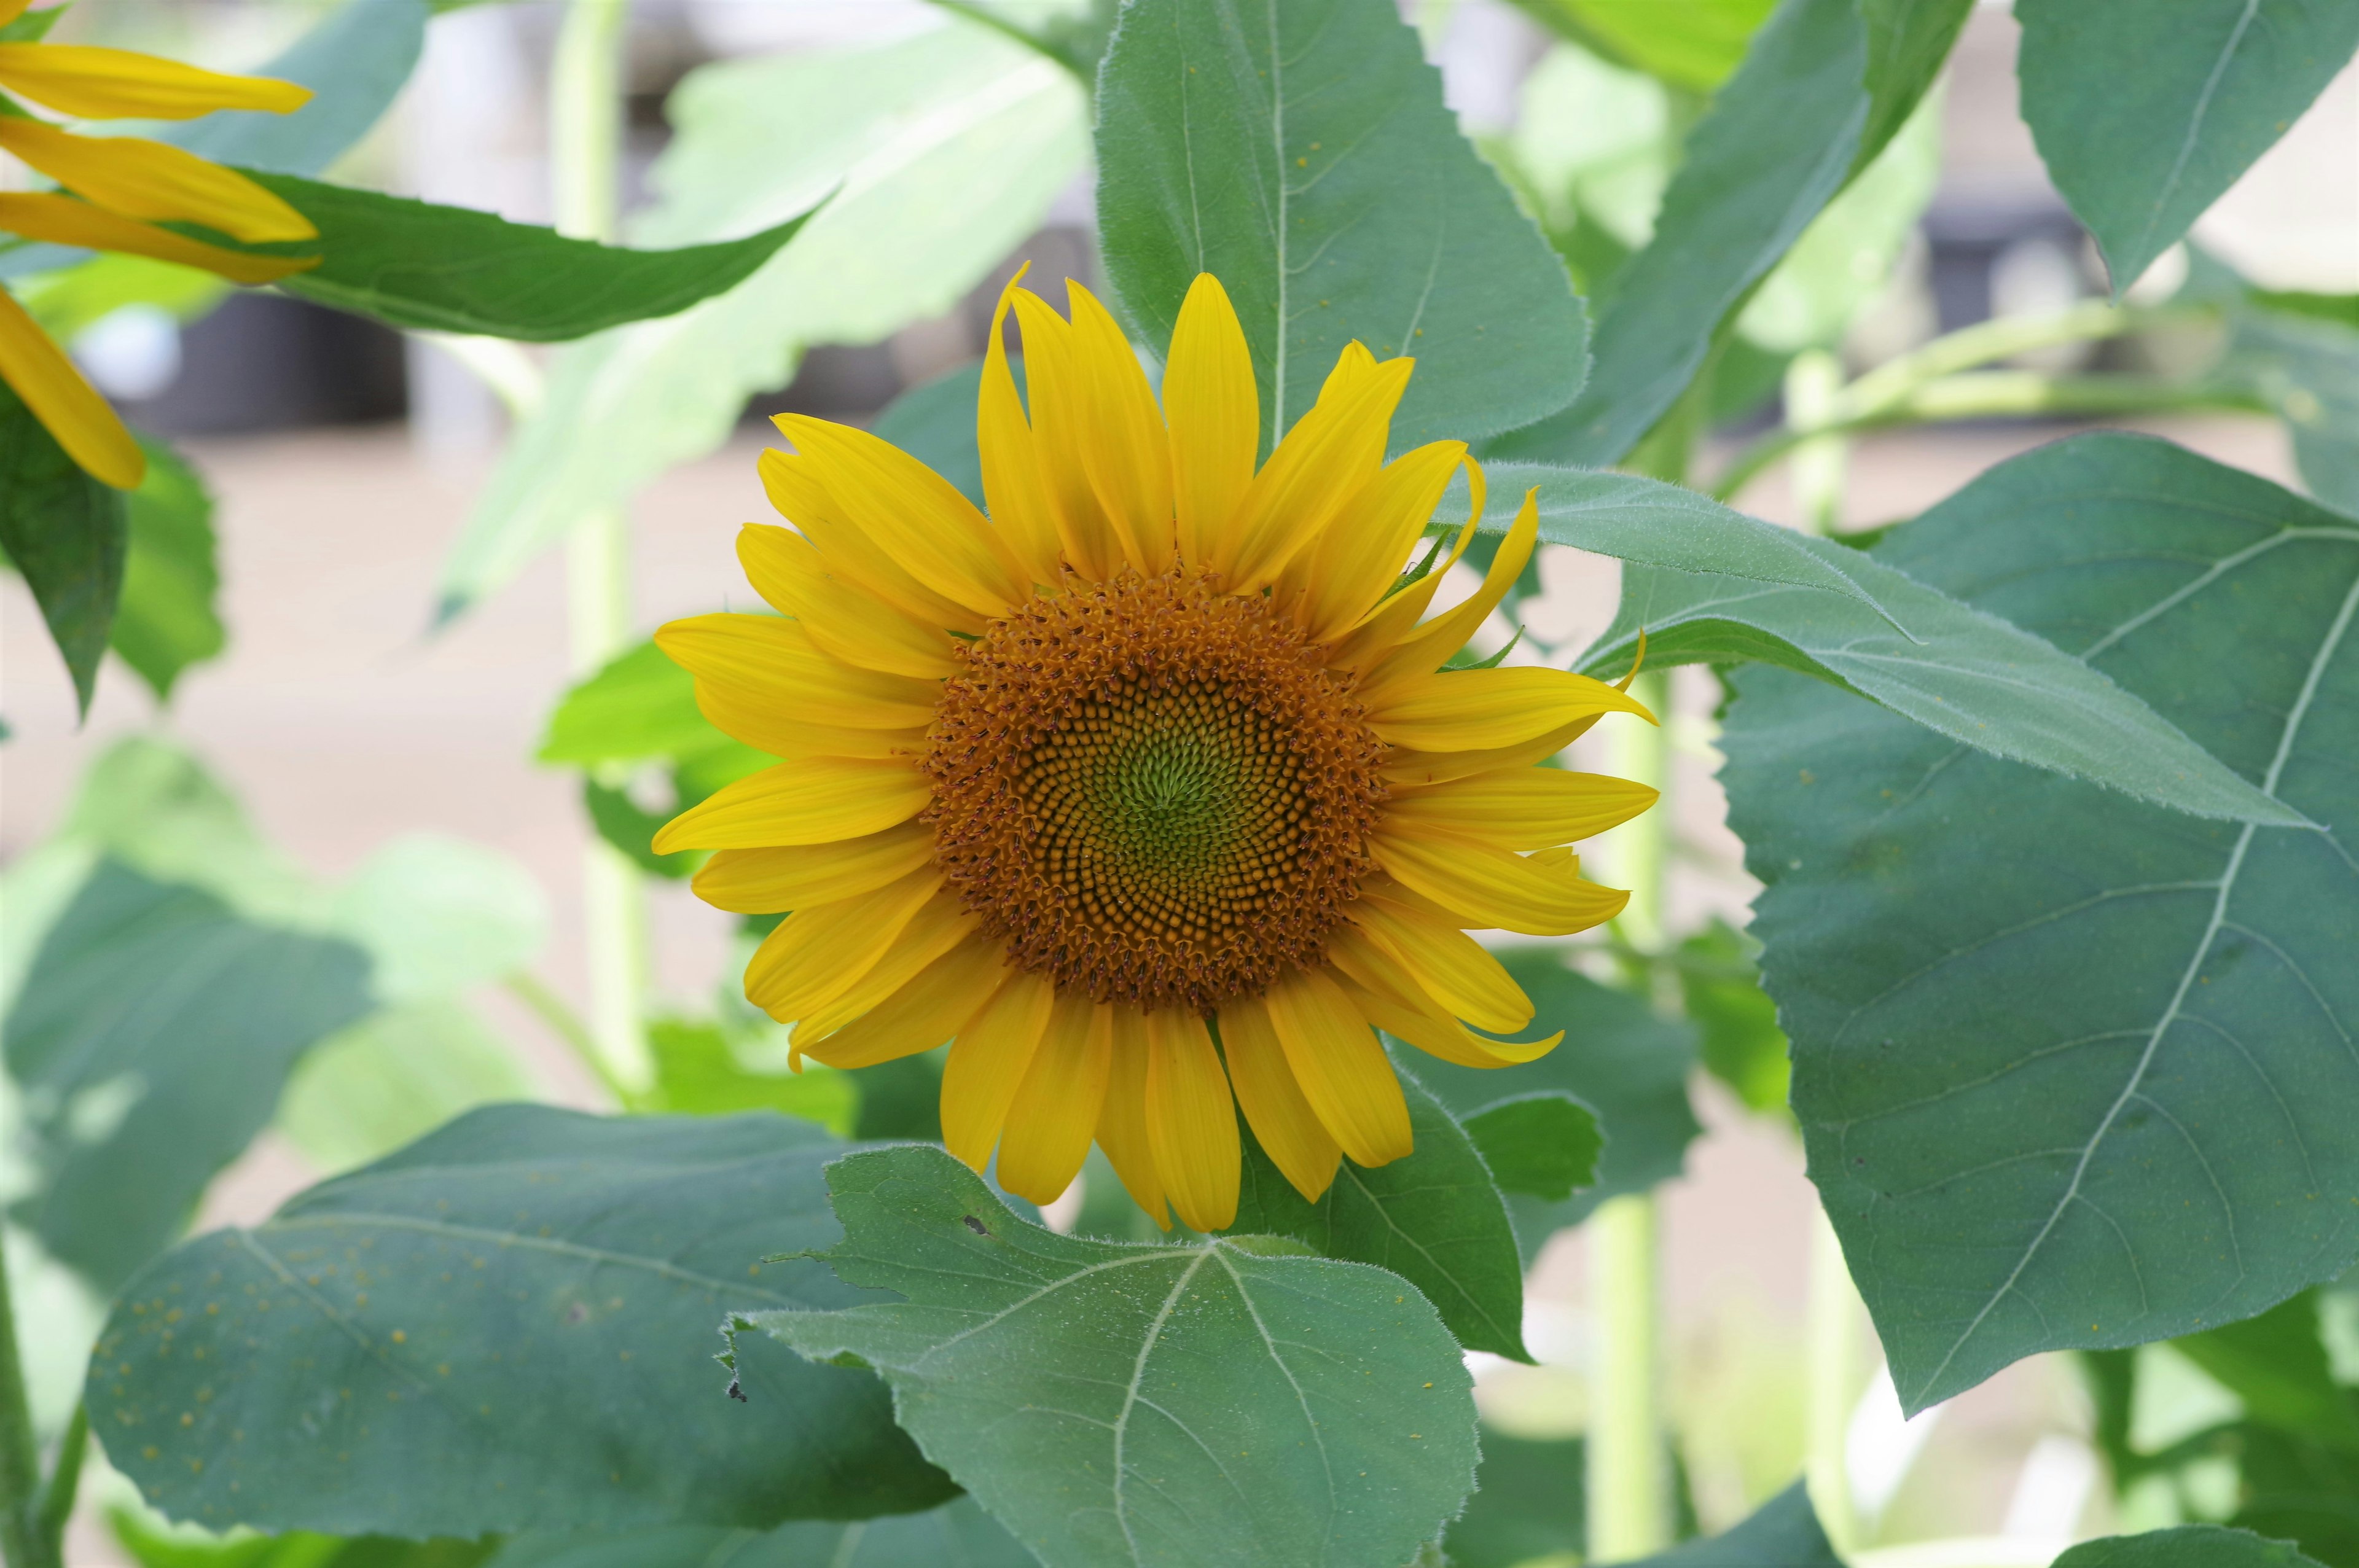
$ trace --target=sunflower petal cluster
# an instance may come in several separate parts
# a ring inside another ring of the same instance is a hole
[[[1533,1022],[1533,1004],[1471,930],[1565,935],[1614,917],[1627,895],[1585,880],[1571,844],[1646,810],[1651,789],[1544,764],[1608,712],[1652,718],[1624,688],[1557,668],[1447,666],[1526,568],[1537,543],[1530,495],[1471,598],[1433,613],[1442,568],[1465,552],[1484,507],[1483,474],[1462,442],[1438,441],[1386,461],[1389,424],[1413,365],[1349,345],[1312,406],[1260,461],[1264,412],[1245,334],[1218,281],[1201,275],[1180,311],[1158,395],[1112,313],[1077,284],[1066,316],[1013,283],[999,303],[980,390],[978,432],[986,511],[915,459],[863,430],[793,415],[775,421],[795,448],[759,460],[768,498],[792,526],[746,524],[737,549],[752,585],[778,614],[708,614],[664,626],[657,642],[693,676],[701,711],[725,732],[782,759],[678,816],[654,848],[713,850],[693,886],[724,911],[786,914],[748,965],[746,996],[791,1030],[796,1056],[853,1069],[950,1044],[940,1098],[945,1143],[1015,1193],[1046,1203],[1068,1187],[1094,1141],[1143,1209],[1209,1231],[1234,1222],[1240,1179],[1239,1115],[1289,1183],[1315,1201],[1346,1157],[1375,1167],[1411,1152],[1408,1108],[1377,1030],[1450,1063],[1487,1069],[1530,1062],[1559,1042],[1505,1043]],[[1449,484],[1464,470],[1474,503],[1446,562],[1407,570]],[[1011,311],[1021,329],[1027,386],[1019,393],[1004,341]]]
[[[83,136],[33,115],[0,95],[0,151],[61,188],[52,191],[0,190],[0,232],[25,240],[122,253],[201,268],[238,284],[261,285],[317,265],[317,259],[255,256],[195,240],[158,225],[174,221],[196,223],[249,243],[316,238],[316,228],[287,202],[246,177],[168,144],[132,136]],[[0,42],[0,92],[19,96],[73,119],[193,119],[219,109],[288,114],[310,101],[310,90],[282,81],[217,73],[125,49],[21,40]],[[86,472],[116,488],[136,488],[146,469],[138,446],[106,403],[19,304],[0,287],[0,376]],[[0,0],[0,28],[19,20],[30,0]]]

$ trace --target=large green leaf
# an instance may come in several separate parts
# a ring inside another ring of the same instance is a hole
[[[219,585],[212,524],[212,501],[200,476],[171,449],[154,439],[142,439],[148,468],[141,486],[127,496],[127,554],[110,645],[148,686],[159,703],[168,701],[177,678],[190,666],[216,657],[226,644],[226,633],[214,605]]]
[[[1234,1234],[1277,1234],[1301,1241],[1323,1256],[1386,1268],[1417,1286],[1463,1346],[1529,1362],[1522,1339],[1523,1279],[1515,1230],[1486,1163],[1465,1129],[1405,1069],[1401,1075],[1415,1146],[1411,1154],[1373,1170],[1343,1160],[1330,1187],[1316,1205],[1302,1198],[1261,1149],[1248,1138]]]
[[[880,412],[874,428],[877,436],[921,460],[964,493],[980,509],[984,503],[976,417],[983,362],[976,360],[901,394]],[[1009,363],[1019,392],[1024,388],[1022,359],[1014,357]]]
[[[1120,8],[1120,0],[935,0],[942,8],[974,20],[1019,39],[1068,69],[1085,84],[1093,84]]]
[[[2248,1531],[2207,1525],[2189,1525],[2136,1535],[2110,1537],[2076,1545],[2056,1559],[2055,1568],[2324,1568],[2290,1542],[2272,1541]]]
[[[80,712],[87,713],[122,587],[128,544],[124,495],[84,473],[8,387],[0,383],[0,550],[29,586],[72,681]]]
[[[1554,1050],[1528,1065],[1495,1071],[1473,1069],[1419,1058],[1417,1070],[1423,1082],[1453,1112],[1471,1119],[1507,1098],[1549,1089],[1567,1093],[1595,1111],[1605,1141],[1593,1184],[1560,1202],[1516,1194],[1508,1200],[1522,1250],[1528,1260],[1557,1230],[1578,1224],[1604,1198],[1647,1190],[1680,1173],[1686,1147],[1701,1131],[1689,1102],[1685,1081],[1696,1059],[1693,1026],[1658,1017],[1644,1000],[1602,985],[1566,968],[1555,948],[1528,947],[1498,955],[1537,1009],[1527,1037],[1564,1031],[1567,1038]]]
[[[1692,1541],[1635,1564],[1631,1568],[1843,1568],[1843,1560],[1829,1543],[1812,1509],[1805,1485],[1798,1482],[1763,1505],[1754,1514],[1719,1537]]]
[[[1525,425],[1566,406],[1583,384],[1587,328],[1561,262],[1458,132],[1434,71],[1391,0],[1139,0],[1126,7],[1099,79],[1099,223],[1108,275],[1151,344],[1166,343],[1193,277],[1214,273],[1235,306],[1255,361],[1266,445],[1307,411],[1346,343],[1358,339],[1380,357],[1412,354],[1419,363],[1392,428],[1396,446],[1481,436]]]
[[[1463,1125],[1500,1191],[1560,1202],[1595,1182],[1604,1141],[1594,1112],[1563,1091],[1542,1091],[1504,1098],[1464,1118]]]
[[[1650,664],[1761,661],[1814,676],[1979,751],[2086,780],[2198,816],[2286,825],[2304,820],[2291,806],[2269,796],[2196,743],[2138,694],[1984,607],[1964,603],[1889,563],[1904,558],[1894,551],[1869,556],[1829,541],[1796,536],[1796,543],[1847,570],[1905,633],[1854,600],[1728,578],[1648,568],[1625,569],[1621,604],[1614,625],[1582,657],[1584,668],[1616,674],[1629,666],[1643,629]]]
[[[840,1310],[756,1313],[734,1336],[741,1359],[763,1346],[756,1326],[813,1358],[853,1357],[885,1375],[903,1425],[1049,1568],[1096,1568],[1104,1563],[1253,1568],[1281,1563],[1406,1563],[1457,1509],[1472,1480],[1477,1454],[1470,1383],[1457,1346],[1414,1288],[1378,1268],[1294,1254],[1291,1242],[1215,1239],[1193,1246],[1134,1246],[1060,1236],[1012,1214],[973,1173],[939,1148],[908,1145],[853,1155],[829,1167],[829,1184],[846,1238],[824,1256],[846,1283],[898,1291],[906,1301]]]
[[[1483,1457],[1477,1472],[1477,1489],[1443,1536],[1444,1556],[1451,1568],[1520,1568],[1535,1560],[1577,1562],[1586,1546],[1584,1498],[1585,1446],[1581,1438],[1547,1440],[1514,1437],[1485,1429],[1482,1434]]]
[[[962,1498],[926,1512],[846,1522],[799,1521],[760,1533],[690,1525],[642,1531],[525,1535],[510,1539],[488,1568],[1037,1568],[1038,1560],[970,1498]]]
[[[353,946],[255,925],[197,890],[163,885],[110,860],[92,874],[48,935],[4,1030],[7,1070],[23,1096],[35,1189],[11,1211],[56,1256],[110,1291],[179,1232],[205,1185],[268,1120],[288,1072],[303,1051],[367,1011],[367,956]]]
[[[1973,6],[1973,0],[1859,0],[1866,32],[1865,81],[1870,94],[1870,109],[1856,164],[1863,170],[1901,134],[1937,78]]]
[[[86,1399],[110,1458],[167,1515],[208,1525],[429,1535],[527,1529],[618,1529],[680,1523],[761,1529],[791,1518],[861,1516],[939,1503],[951,1488],[890,1423],[885,1390],[864,1373],[810,1364],[763,1342],[742,1347],[736,1371],[750,1403],[729,1400],[711,1357],[723,1315],[750,1306],[832,1308],[871,1298],[814,1262],[763,1263],[766,1253],[823,1245],[834,1236],[819,1169],[845,1147],[815,1127],[779,1117],[602,1119],[536,1106],[477,1109],[387,1160],[301,1193],[264,1225],[202,1236],[157,1260],[125,1290],[93,1356]]]
[[[546,341],[571,340],[622,324],[672,315],[732,288],[755,273],[805,225],[809,211],[736,240],[660,250],[630,250],[559,235],[552,228],[511,222],[493,214],[247,168],[243,171],[296,208],[320,230],[317,239],[243,247],[267,254],[321,256],[318,267],[290,275],[276,286],[289,293],[406,328]]]
[[[1086,154],[1086,98],[1067,72],[1024,46],[962,21],[884,48],[789,53],[701,67],[684,81],[668,105],[675,136],[650,176],[661,200],[636,228],[640,243],[682,243],[775,222],[842,187],[791,247],[730,294],[665,319],[634,325],[568,350],[554,364],[543,410],[520,427],[443,569],[442,613],[454,614],[498,586],[584,516],[624,503],[639,486],[725,440],[752,396],[784,385],[810,344],[875,342],[912,321],[945,313],[1034,230]],[[715,519],[714,549],[721,544],[732,517]]]
[[[2335,0],[2020,0],[2020,104],[2054,184],[2098,242],[2117,294],[2134,282],[2307,108],[2359,48],[2359,7]]]
[[[2136,1345],[2251,1315],[2359,1256],[2359,855],[2347,840],[2359,802],[2359,528],[2263,481],[2142,437],[2087,436],[2038,450],[1994,470],[1877,547],[1879,557],[2052,638],[2145,697],[2233,766],[2333,832],[2192,819],[1984,755],[1781,671],[1743,672],[1724,737],[1733,818],[1766,890],[1755,906],[1765,980],[1794,1044],[1794,1095],[1815,1179],[1876,1324],[1906,1408],[1920,1409],[2038,1349]]]
[[[255,73],[312,88],[314,98],[296,113],[283,115],[254,112],[221,112],[161,130],[156,135],[213,161],[291,176],[317,176],[368,133],[386,111],[408,81],[422,51],[430,9],[424,0],[346,0],[277,57],[255,70]]]

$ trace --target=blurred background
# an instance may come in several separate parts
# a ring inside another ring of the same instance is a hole
[[[185,674],[168,710],[114,664],[85,723],[22,583],[0,583],[0,861],[15,862],[56,829],[89,765],[126,736],[158,735],[199,756],[269,840],[317,879],[345,879],[405,835],[435,834],[489,848],[528,873],[548,923],[534,973],[555,994],[595,990],[582,921],[589,825],[579,773],[534,761],[557,697],[582,674],[562,554],[544,548],[456,616],[438,621],[453,558],[495,481],[512,414],[470,345],[426,341],[267,291],[103,311],[74,337],[76,359],[136,424],[178,439],[213,493],[226,651]],[[2106,290],[2093,248],[2051,187],[2016,108],[2016,23],[2003,3],[1973,13],[1940,95],[1828,265],[1749,308],[1704,471],[1779,421],[1797,348],[1826,344],[1851,374],[1978,321],[2052,317]],[[1094,284],[1092,178],[1078,133],[1035,139],[1027,206],[922,237],[906,285],[813,305],[760,384],[733,367],[745,412],[723,444],[629,491],[629,605],[636,628],[748,600],[732,549],[736,525],[769,514],[754,471],[766,414],[788,408],[859,423],[981,352],[997,290],[1021,262],[1042,292],[1068,275]],[[1725,1084],[1699,1071],[1689,1091],[1704,1132],[1663,1195],[1669,1363],[1680,1429],[1686,1486],[1697,1519],[1718,1530],[1790,1479],[1801,1462],[1801,1335],[1815,1204],[1785,1112],[1749,1109]],[[1563,43],[1503,0],[1405,0],[1462,121],[1572,259],[1643,243],[1689,104],[1654,81]],[[1903,1427],[1887,1385],[1869,1390],[1852,1425],[1853,1482],[1885,1542],[1966,1535],[2023,1541],[2023,1562],[2116,1518],[2071,1365],[2039,1357]],[[462,8],[434,21],[420,67],[392,112],[334,178],[543,222],[552,216],[545,86],[560,8],[529,3]],[[723,62],[890,49],[955,27],[944,48],[984,50],[988,36],[918,0],[635,0],[628,28],[624,233],[660,244],[681,200],[661,177],[681,86]],[[2196,247],[2268,289],[2359,292],[2359,79],[2349,72],[2195,229]],[[2013,417],[1892,430],[1853,441],[1831,522],[1841,530],[1904,520],[1996,461],[2070,427]],[[54,38],[125,45],[234,70],[266,61],[324,10],[290,0],[82,0]],[[1676,925],[1744,922],[1752,891],[1713,783],[1712,677],[1678,671]],[[1583,1416],[1582,1253],[1561,1236],[1535,1272],[1527,1335],[1544,1366],[1479,1368],[1487,1419],[1535,1438],[1577,1433]],[[650,881],[647,952],[657,1010],[706,1015],[734,980],[734,921],[693,901],[682,881]],[[1616,600],[1615,563],[1549,546],[1514,658],[1563,661],[1606,626]],[[470,1001],[538,1094],[584,1108],[611,1104],[597,1079],[514,989],[487,988]],[[213,1185],[200,1225],[256,1220],[321,1172],[296,1140],[273,1132]],[[2226,462],[2296,483],[2282,423],[2255,412],[2131,421]],[[2033,368],[2173,370],[2218,347],[2163,330],[2034,350]],[[1799,520],[1790,464],[1769,465],[1736,498],[1758,516]],[[2162,298],[2206,261],[2180,248],[2139,287]],[[76,1533],[77,1563],[128,1562],[102,1530]],[[2190,1366],[2187,1410],[2210,1399]]]

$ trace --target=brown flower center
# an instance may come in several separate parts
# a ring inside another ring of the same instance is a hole
[[[1179,572],[1093,585],[1074,580],[992,624],[960,654],[965,673],[946,682],[922,766],[933,782],[937,864],[993,935],[1006,938],[1010,962],[1106,1001],[1206,1010],[1264,989],[1287,968],[1321,963],[1326,937],[1359,890],[1385,791],[1376,771],[1386,752],[1341,681],[1265,598],[1226,596],[1208,577]]]

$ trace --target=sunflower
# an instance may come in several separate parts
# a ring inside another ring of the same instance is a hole
[[[156,225],[161,221],[188,221],[251,243],[313,239],[318,232],[299,212],[255,182],[176,146],[130,136],[83,137],[32,116],[4,94],[11,92],[77,119],[192,119],[220,108],[290,113],[310,99],[310,90],[280,81],[221,74],[122,49],[19,40],[0,44],[0,150],[56,182],[64,191],[0,191],[0,232],[26,240],[130,254],[204,269],[238,284],[261,285],[318,264],[316,258],[261,258],[200,242]],[[0,287],[0,376],[82,469],[108,485],[126,490],[139,484],[146,466],[138,446],[104,400],[5,287]],[[0,0],[0,28],[18,21],[30,0]]]
[[[988,518],[921,462],[862,430],[788,414],[775,422],[799,450],[762,454],[766,492],[794,527],[746,524],[737,548],[753,587],[780,615],[712,614],[669,623],[657,635],[720,729],[784,760],[679,815],[654,847],[716,850],[693,882],[705,901],[734,913],[787,912],[746,968],[747,998],[792,1029],[796,1054],[853,1069],[951,1043],[940,1098],[947,1147],[1038,1203],[1059,1195],[1095,1140],[1145,1211],[1212,1231],[1234,1222],[1241,1170],[1236,1107],[1290,1184],[1315,1201],[1345,1155],[1372,1167],[1410,1152],[1410,1118],[1376,1029],[1453,1064],[1491,1069],[1529,1061],[1554,1046],[1484,1038],[1524,1029],[1535,1009],[1469,928],[1564,935],[1614,917],[1627,895],[1582,880],[1568,843],[1635,816],[1656,798],[1645,785],[1540,765],[1608,711],[1651,716],[1622,688],[1558,668],[1443,668],[1524,569],[1537,542],[1529,496],[1474,596],[1428,618],[1440,571],[1403,571],[1453,475],[1466,470],[1474,503],[1449,559],[1465,551],[1483,507],[1482,474],[1460,441],[1435,442],[1384,462],[1389,421],[1412,367],[1350,344],[1312,406],[1256,470],[1261,412],[1245,335],[1219,283],[1201,275],[1178,318],[1158,401],[1114,318],[1082,287],[1070,287],[1070,319],[1012,283],[995,314],[977,418]],[[1017,395],[1002,341],[1011,308],[1023,332],[1029,400]]]

